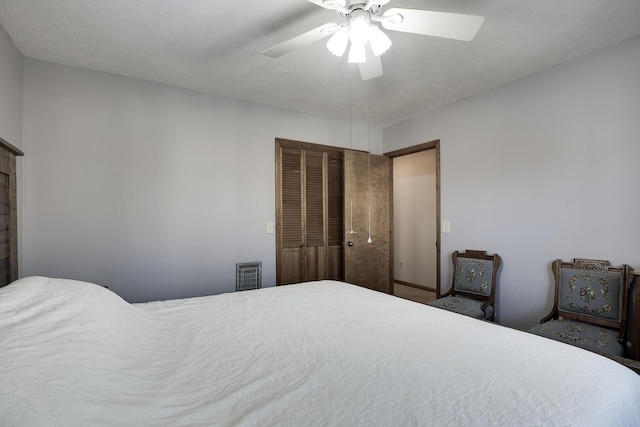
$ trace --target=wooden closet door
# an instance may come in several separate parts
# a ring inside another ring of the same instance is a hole
[[[303,266],[302,262],[304,243],[303,210],[303,188],[302,184],[303,162],[302,150],[293,148],[279,147],[279,161],[277,165],[279,177],[276,190],[279,200],[277,204],[277,249],[277,284],[297,283],[303,281]]]
[[[347,244],[345,250],[345,280],[350,283],[388,293],[390,292],[390,230],[389,226],[390,212],[390,159],[385,156],[375,155],[358,151],[346,151],[345,156],[345,237],[352,244]],[[351,234],[351,217],[355,234]],[[368,242],[370,233],[372,241]]]
[[[325,226],[327,219],[325,182],[326,172],[325,168],[326,154],[318,151],[304,150],[304,172],[302,177],[304,182],[303,205],[305,219],[304,224],[304,230],[303,271],[304,281],[321,280],[326,278],[327,273],[326,269],[327,251],[326,243],[327,231]]]
[[[344,280],[344,244],[345,240],[344,233],[344,154],[341,152],[329,152],[327,155],[327,208],[327,272],[326,279],[337,280]]]
[[[344,280],[343,222],[344,213],[343,153],[338,149],[331,150],[321,146],[290,141],[277,140],[276,191],[276,217],[277,225],[276,248],[276,281],[278,285],[325,279]]]

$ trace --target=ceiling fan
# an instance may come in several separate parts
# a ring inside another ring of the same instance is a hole
[[[326,46],[332,54],[342,57],[350,44],[348,62],[358,64],[362,79],[367,80],[382,76],[383,74],[380,56],[390,48],[392,43],[388,36],[379,28],[378,24],[388,30],[466,41],[472,41],[485,19],[481,16],[413,9],[398,8],[382,9],[391,0],[306,0],[326,9],[334,10],[347,22],[339,23],[328,23],[285,41],[261,52],[265,56],[276,58],[330,36]]]

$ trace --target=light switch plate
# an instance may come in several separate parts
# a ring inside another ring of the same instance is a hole
[[[441,231],[442,233],[447,234],[451,232],[450,229],[450,221],[448,220],[443,220],[442,222]]]
[[[269,234],[273,234],[274,232],[274,223],[270,221],[266,223],[266,233]]]

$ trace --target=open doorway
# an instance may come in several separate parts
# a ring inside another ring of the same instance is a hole
[[[391,160],[392,202],[391,206],[392,242],[392,259],[391,263],[394,295],[424,303],[436,298],[440,293],[440,196],[439,141],[433,141],[428,143],[392,152],[386,154]]]

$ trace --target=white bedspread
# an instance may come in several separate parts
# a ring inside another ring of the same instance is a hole
[[[338,282],[318,282],[201,298],[131,305],[107,289],[86,283],[33,277],[23,279],[0,290],[0,426],[82,426],[99,425],[132,426],[240,425],[337,426],[538,426],[640,426],[640,376],[609,359],[547,339]]]

